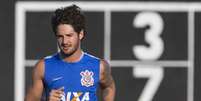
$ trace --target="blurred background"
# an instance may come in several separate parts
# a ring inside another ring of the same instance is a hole
[[[0,43],[1,48],[0,52],[1,60],[0,80],[1,80],[0,89],[1,91],[0,96],[2,101],[23,101],[24,94],[26,93],[31,82],[31,72],[37,60],[43,57],[57,52],[57,47],[55,38],[50,25],[50,18],[52,13],[55,8],[76,4],[83,9],[87,18],[87,33],[82,45],[83,50],[98,57],[107,59],[110,63],[116,84],[117,92],[115,101],[201,101],[201,75],[200,70],[201,62],[201,27],[201,1],[197,0],[108,0],[82,0],[78,1],[58,0],[0,0],[0,28],[1,32]]]

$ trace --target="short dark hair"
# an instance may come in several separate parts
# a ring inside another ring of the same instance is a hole
[[[55,34],[57,33],[57,26],[60,24],[70,24],[74,29],[77,33],[78,33],[83,30],[84,34],[86,31],[86,22],[84,13],[80,10],[82,9],[76,5],[73,4],[73,5],[62,8],[60,8],[56,9],[53,15],[52,16],[51,22],[52,24],[52,28]]]

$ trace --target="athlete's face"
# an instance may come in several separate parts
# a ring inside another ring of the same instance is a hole
[[[81,40],[83,37],[83,31],[82,31],[79,33],[77,33],[71,25],[67,24],[60,24],[59,26],[58,24],[57,31],[56,35],[59,47],[62,52],[66,55],[71,55],[79,49],[80,49],[80,44]]]

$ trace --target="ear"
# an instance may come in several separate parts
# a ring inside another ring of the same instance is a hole
[[[82,29],[79,34],[79,38],[81,41],[84,37],[84,31]]]

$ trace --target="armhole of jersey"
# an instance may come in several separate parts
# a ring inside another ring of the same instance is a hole
[[[44,81],[46,78],[47,72],[47,68],[48,60],[57,55],[57,53],[54,54],[49,56],[44,57]]]
[[[98,79],[99,77],[99,82],[100,84],[101,76],[101,59],[97,60],[99,61],[99,71],[98,69],[99,74]]]
[[[41,99],[43,101],[47,101],[48,96],[47,93],[48,95],[47,91],[47,87],[45,86],[47,86],[45,82],[46,76],[46,58],[43,58],[44,63],[43,72],[43,81],[42,79],[43,83],[44,88],[43,86],[43,91]]]
[[[44,58],[44,70],[43,83],[44,87],[43,94],[45,95],[42,95],[46,97],[44,98],[48,98],[49,94],[47,93],[49,92],[47,87],[45,86],[47,86],[46,83],[45,84],[47,77],[46,79],[47,71],[47,61],[46,63],[47,59],[48,58]],[[47,99],[44,100],[47,101]]]
[[[42,79],[46,80],[47,78],[46,79],[47,75],[47,70],[48,72],[47,68],[48,69],[47,67],[49,59],[53,57],[51,56],[46,56],[44,59],[44,78]]]
[[[45,80],[46,76],[46,58],[44,58],[44,66],[43,70],[44,68],[43,80]]]
[[[101,71],[100,73],[101,69],[100,67],[101,61],[101,59],[98,59],[98,75],[99,73],[98,78],[98,82],[96,87],[97,87],[98,90],[100,87],[100,83]],[[96,93],[98,91],[97,89]]]

